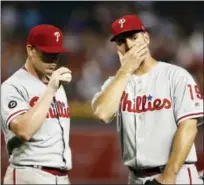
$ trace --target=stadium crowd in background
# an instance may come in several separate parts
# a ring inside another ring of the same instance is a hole
[[[113,43],[109,42],[110,36],[110,25],[115,18],[127,14],[137,14],[143,22],[151,37],[151,53],[156,59],[182,66],[188,70],[194,76],[198,83],[203,94],[203,32],[202,27],[203,14],[199,14],[201,7],[199,3],[189,2],[184,3],[178,2],[153,2],[151,1],[119,2],[40,2],[2,2],[2,50],[1,61],[2,69],[2,82],[6,79],[24,64],[26,55],[25,40],[29,29],[35,25],[47,23],[56,25],[62,29],[65,34],[65,46],[72,52],[68,57],[64,59],[68,66],[73,71],[73,80],[71,86],[67,87],[67,91],[70,99],[74,102],[89,102],[93,96],[99,89],[106,78],[114,74],[119,64],[117,54]]]

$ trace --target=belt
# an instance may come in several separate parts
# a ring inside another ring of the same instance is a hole
[[[154,168],[142,169],[137,169],[137,170],[131,167],[128,167],[130,171],[134,173],[137,177],[139,175],[150,176],[155,175],[163,172],[163,171],[166,166],[167,165],[161,165],[163,166],[152,167]],[[195,162],[186,162],[183,164],[195,164]]]
[[[56,176],[67,176],[68,174],[68,170],[57,168],[44,166],[34,165],[25,165],[13,164],[16,166],[28,167],[40,169],[41,170]]]

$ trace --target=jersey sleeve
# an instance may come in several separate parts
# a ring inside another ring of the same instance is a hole
[[[104,83],[102,86],[100,91],[95,94],[92,100],[91,104],[92,106],[94,102],[97,98],[98,97],[100,96],[112,81],[114,78],[115,77],[109,77]]]
[[[19,90],[16,86],[9,84],[3,84],[1,87],[1,113],[3,121],[3,123],[9,130],[9,125],[12,120],[18,116],[28,111],[29,107],[28,101],[27,103],[22,91]]]
[[[194,118],[199,118],[203,119],[204,114],[203,107],[203,97],[200,91],[198,86],[192,76],[187,71],[183,69],[179,74],[180,75],[174,75],[174,95],[174,106],[175,116],[177,124],[178,124],[187,119]]]

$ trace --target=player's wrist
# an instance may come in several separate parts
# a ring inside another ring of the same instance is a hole
[[[52,87],[48,85],[46,92],[48,94],[52,96],[54,96],[56,92],[56,90]]]
[[[165,177],[176,177],[178,172],[179,171],[170,167],[166,167],[168,168],[165,168],[164,172],[161,174]]]
[[[122,76],[129,77],[131,75],[131,71],[125,70],[127,69],[120,68],[117,73],[116,75],[118,76]]]

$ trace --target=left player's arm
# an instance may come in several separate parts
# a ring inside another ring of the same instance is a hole
[[[195,139],[197,132],[197,120],[195,119],[188,119],[183,121],[179,124],[179,125],[178,129],[175,135],[173,142],[171,154],[169,158],[168,162],[165,168],[163,174],[156,180],[163,184],[172,183],[170,184],[175,184],[175,181],[177,174],[185,161],[191,149]]]

